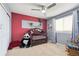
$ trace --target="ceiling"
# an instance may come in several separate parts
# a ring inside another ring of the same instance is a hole
[[[59,3],[54,7],[53,7],[49,10],[47,10],[48,14],[47,13],[47,17],[52,17],[62,13],[72,9],[76,7],[79,7],[79,3]]]
[[[9,9],[10,7],[11,12],[13,12],[26,15],[33,16],[41,18],[51,17],[66,11],[71,9],[79,5],[78,3],[56,3],[56,6],[53,7],[47,10],[46,11],[46,16],[40,11],[34,11],[30,9],[41,9],[41,7],[36,6],[39,5],[43,5],[47,7],[47,6],[51,4],[52,3],[8,3]]]

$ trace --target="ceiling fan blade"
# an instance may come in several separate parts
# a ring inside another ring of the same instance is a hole
[[[49,9],[52,7],[56,5],[56,3],[54,3],[50,5],[46,8]]]
[[[43,5],[39,4],[34,4],[38,7],[43,7]]]
[[[39,7],[43,7],[43,5],[36,3],[32,3],[32,5]]]
[[[40,11],[40,9],[32,9],[30,10]]]

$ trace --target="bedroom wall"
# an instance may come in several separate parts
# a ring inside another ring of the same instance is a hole
[[[48,18],[48,20],[47,23],[49,23],[49,24],[54,24],[52,23],[53,18],[55,20],[56,18],[64,17],[64,16],[69,15],[70,13],[73,13],[73,11],[79,8],[79,6],[78,6],[79,4],[77,5],[77,4],[74,4],[72,3],[72,4],[69,3],[68,6],[67,5],[63,5],[61,4],[61,7],[58,8],[58,7],[54,7],[55,9],[51,9],[52,12],[49,12],[50,14],[47,15],[52,15],[53,16]],[[47,33],[49,34],[48,37],[51,41],[52,42],[53,41],[54,42],[58,41],[56,39],[57,39],[56,34],[55,37],[54,36],[50,37],[49,35],[55,34],[50,32],[55,32],[55,31],[51,31]],[[69,39],[68,37],[72,37],[70,36],[71,34],[68,34],[67,36],[65,32],[61,33],[60,34],[58,33],[58,35],[60,35],[66,39],[68,38]],[[53,27],[52,29],[54,29]],[[50,39],[51,37],[52,39]],[[54,25],[51,25],[54,26]],[[54,39],[54,38],[56,38]],[[59,41],[61,41],[59,40]],[[62,6],[63,6],[63,7]],[[67,6],[67,7],[66,6]],[[61,9],[60,9],[61,8]],[[57,9],[57,10],[56,9]],[[53,11],[52,10],[53,10]],[[76,15],[75,15],[76,16]],[[47,30],[48,31],[48,30]],[[62,34],[62,35],[61,34]],[[66,36],[65,36],[66,35]],[[59,36],[60,37],[60,36]],[[64,36],[65,36],[65,37]],[[63,38],[62,38],[63,39]]]
[[[3,7],[6,8],[6,11],[9,15],[11,18],[11,9],[10,9],[8,4],[4,3],[2,3]]]
[[[29,30],[29,28],[22,28],[22,24],[21,26],[22,23],[22,20],[28,20],[38,22],[38,20],[39,18],[25,15],[23,15],[15,13],[12,12],[12,40],[14,41],[18,40],[19,42],[22,38],[23,34]],[[47,20],[45,19],[41,19],[42,21],[43,27],[42,25],[43,29],[43,30],[47,30]]]
[[[55,23],[54,25],[55,21],[54,19],[50,19],[52,20],[47,20],[47,32],[48,38],[49,40],[47,41],[54,43],[56,43],[55,36]],[[51,25],[51,26],[50,27],[50,25]]]
[[[10,12],[9,13],[11,12],[6,9],[8,8],[9,10],[8,6],[6,7],[2,4],[0,2],[0,56],[2,56],[6,55],[8,48],[11,38],[11,17],[8,16],[11,16],[7,13]],[[7,12],[7,11],[8,11],[9,12]],[[4,36],[4,37],[3,38],[3,36]]]

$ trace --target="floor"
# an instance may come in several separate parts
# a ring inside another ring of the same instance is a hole
[[[67,54],[65,50],[66,50],[66,46],[61,44],[56,44],[50,43],[46,43],[44,44],[40,44],[42,45],[35,46],[28,48],[21,48],[17,47],[11,50],[8,50],[7,56],[67,56]]]

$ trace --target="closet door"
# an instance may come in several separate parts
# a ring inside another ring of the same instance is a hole
[[[9,17],[5,11],[0,4],[0,55],[5,55],[6,54],[9,43],[10,35],[10,31],[9,33],[10,29],[10,21]]]

